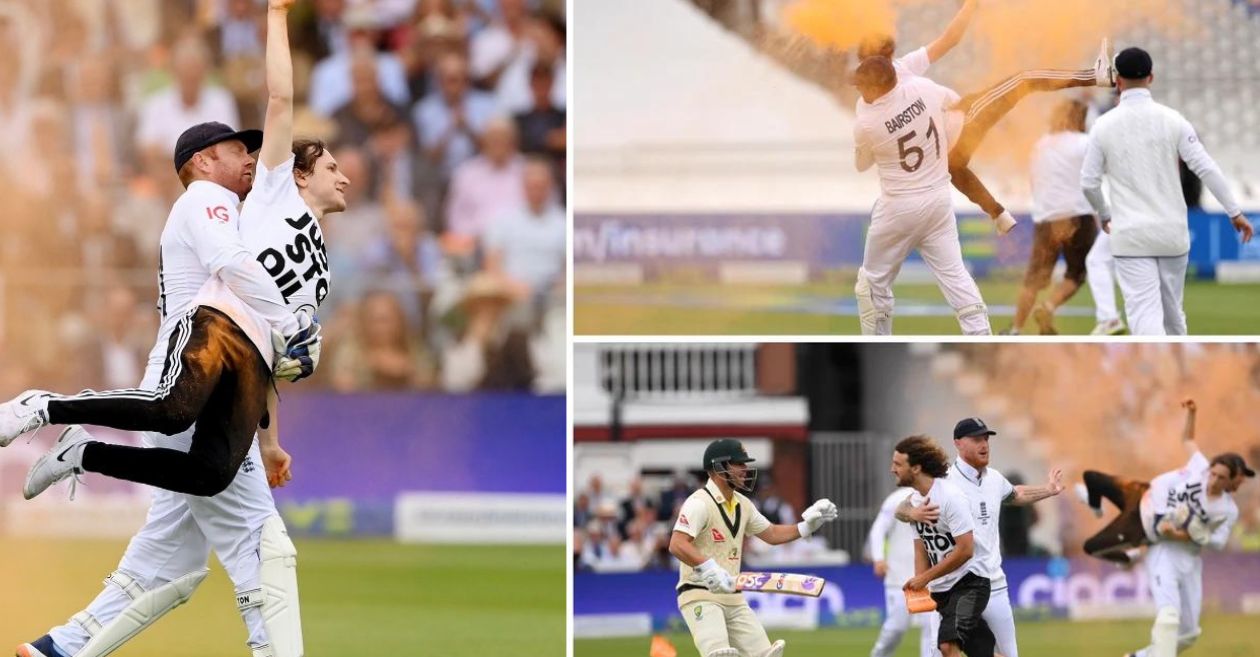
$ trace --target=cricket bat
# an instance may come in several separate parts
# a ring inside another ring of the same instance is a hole
[[[795,573],[753,572],[741,572],[736,579],[736,589],[742,591],[752,591],[818,597],[821,593],[825,585],[825,580],[819,577]]]

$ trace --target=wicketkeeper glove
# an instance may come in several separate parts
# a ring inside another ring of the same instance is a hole
[[[1187,533],[1192,541],[1198,545],[1203,546],[1207,544],[1211,538],[1212,532],[1212,527],[1196,515],[1191,517],[1188,523],[1185,527]]]
[[[695,572],[700,582],[713,593],[735,593],[735,580],[728,572],[720,567],[714,559],[709,559],[696,567]]]
[[[823,498],[817,501],[802,513],[802,521],[797,525],[801,537],[808,537],[818,530],[825,523],[834,520],[838,517],[838,509],[831,500]]]
[[[272,334],[273,348],[275,355],[273,374],[276,379],[294,382],[310,376],[318,366],[321,350],[321,325],[305,311],[296,312],[299,329],[293,336],[285,337],[273,328]]]

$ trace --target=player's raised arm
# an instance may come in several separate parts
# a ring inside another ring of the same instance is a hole
[[[770,525],[760,532],[754,533],[757,537],[769,544],[776,545],[785,543],[812,535],[824,524],[838,517],[838,509],[829,499],[819,499],[802,513],[802,521],[794,525]]]
[[[1186,409],[1186,416],[1182,436],[1182,445],[1188,455],[1192,455],[1200,449],[1195,441],[1195,426],[1197,410],[1197,404],[1193,399],[1187,398],[1181,402],[1182,408]]]
[[[1032,504],[1047,498],[1058,495],[1065,487],[1062,481],[1062,469],[1056,468],[1051,470],[1046,486],[1032,486],[1024,485],[1014,486],[1012,492],[1005,500],[1005,504],[1019,506]]]
[[[961,8],[941,35],[926,47],[927,56],[932,64],[938,61],[957,45],[963,37],[976,10],[977,0],[965,0]]]
[[[268,169],[277,167],[292,156],[294,101],[293,69],[288,34],[287,17],[294,0],[269,0],[267,19],[267,37],[265,63],[268,100],[264,123],[264,138],[259,154],[259,162]]]

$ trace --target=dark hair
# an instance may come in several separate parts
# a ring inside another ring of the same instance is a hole
[[[858,49],[858,59],[861,61],[876,56],[882,56],[891,59],[895,51],[895,41],[891,35],[883,34],[872,34],[863,38],[859,44]]]
[[[1085,123],[1088,111],[1088,106],[1080,100],[1072,99],[1063,102],[1054,109],[1051,119],[1051,131],[1064,131],[1085,132]]]
[[[914,435],[901,440],[895,447],[895,451],[907,455],[909,465],[922,467],[923,472],[934,478],[941,478],[947,474],[949,465],[946,453],[930,437],[923,435]]]
[[[854,83],[860,91],[885,92],[891,89],[896,85],[897,77],[892,61],[887,57],[879,55],[867,58],[860,63],[854,74]]]
[[[1225,465],[1229,470],[1231,478],[1237,477],[1240,472],[1245,468],[1245,462],[1240,455],[1232,452],[1227,452],[1218,455],[1211,459],[1210,465],[1214,466],[1218,464]]]
[[[323,140],[300,138],[294,140],[292,150],[295,157],[294,170],[308,176],[314,172],[315,163],[327,150],[327,146]]]

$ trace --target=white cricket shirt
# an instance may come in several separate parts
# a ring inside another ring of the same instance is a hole
[[[1149,89],[1124,90],[1118,106],[1098,119],[1093,126],[1081,176],[1082,186],[1087,189],[1099,189],[1105,174],[1109,183],[1111,224],[1110,242],[1114,256],[1143,257],[1181,256],[1188,253],[1190,246],[1186,206],[1180,182],[1179,157],[1210,187],[1231,216],[1240,211],[1224,185],[1217,166],[1199,141],[1191,124],[1175,110],[1154,101]]]
[[[294,157],[271,170],[258,161],[254,184],[241,209],[240,222],[240,239],[260,264],[279,291],[287,309],[292,313],[305,308],[313,317],[329,291],[330,277],[323,235],[314,214],[301,197],[293,177]],[[197,297],[197,303],[219,309],[233,319],[253,341],[269,365],[274,358],[270,326],[266,319],[245,303],[220,280],[215,278],[208,281]]]
[[[912,490],[908,487],[898,487],[882,503],[876,518],[871,527],[868,545],[872,560],[885,562],[887,570],[883,580],[885,587],[899,589],[914,575],[914,545],[915,531],[909,523],[898,521],[895,516],[897,506],[908,497]]]
[[[1030,171],[1033,202],[1033,222],[1037,223],[1094,214],[1094,210],[1085,196],[1081,184],[1081,172],[1089,141],[1088,133],[1072,131],[1060,131],[1048,134],[1040,138],[1033,148]]]
[[[1014,493],[1014,486],[997,470],[987,466],[982,476],[973,466],[958,458],[948,471],[947,479],[958,487],[967,498],[975,525],[974,535],[975,554],[974,558],[980,569],[975,571],[991,579],[991,590],[998,591],[1006,586],[1006,579],[1002,566],[999,525],[1000,512],[1005,499]]]
[[[673,530],[692,536],[694,546],[707,559],[712,559],[733,577],[737,577],[741,568],[743,543],[747,536],[760,534],[771,526],[769,520],[757,510],[747,497],[737,492],[733,492],[734,505],[730,505],[718,486],[710,479],[703,488],[691,494],[684,502]],[[739,604],[743,602],[742,594],[717,594],[704,589],[691,589],[680,594],[678,600],[679,606],[697,600],[709,600],[724,604]],[[684,563],[680,563],[679,585],[698,584],[693,575],[695,569]]]
[[[931,63],[926,47],[921,47],[893,60],[893,65],[899,80],[911,77],[920,77],[926,75]]]
[[[1207,546],[1216,549],[1223,548],[1238,517],[1239,511],[1230,493],[1225,492],[1214,498],[1208,496],[1206,491],[1210,462],[1200,451],[1196,451],[1182,468],[1164,473],[1153,479],[1150,487],[1141,500],[1139,510],[1148,539],[1154,542],[1164,541],[1155,530],[1159,517],[1172,513],[1175,508],[1181,505],[1187,505],[1192,513],[1213,530]],[[1194,543],[1177,541],[1179,546],[1196,554],[1201,551],[1201,546]]]
[[[946,109],[959,101],[959,96],[953,91],[923,77],[910,77],[899,80],[895,88],[873,103],[868,103],[861,99],[857,100],[854,140],[859,162],[871,157],[878,169],[882,194],[886,196],[916,195],[926,193],[948,193],[950,182],[948,168],[949,134],[950,127]]]
[[[957,537],[974,532],[975,525],[967,497],[956,485],[944,478],[937,478],[926,496],[940,509],[940,518],[933,524],[913,522],[918,539],[922,541],[928,555],[929,567],[936,565],[956,549]],[[969,571],[980,575],[987,576],[978,563],[977,553],[952,572],[929,582],[928,587],[929,592],[946,592]],[[910,498],[912,506],[917,507],[924,505],[925,497],[914,490]]]

